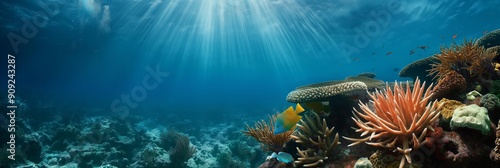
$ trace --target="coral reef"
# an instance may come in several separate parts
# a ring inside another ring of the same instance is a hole
[[[415,82],[413,90],[410,90],[408,81],[406,84],[408,89],[404,90],[399,84],[395,85],[393,90],[387,86],[384,92],[377,91],[376,93],[370,95],[373,101],[373,108],[370,108],[370,104],[360,103],[361,112],[356,109],[355,110],[353,119],[358,127],[355,132],[361,133],[362,139],[343,137],[353,142],[349,146],[365,143],[369,145],[385,148],[396,151],[404,155],[400,161],[400,167],[403,167],[405,163],[405,158],[408,163],[412,163],[410,153],[413,149],[418,149],[424,140],[428,130],[433,130],[431,124],[439,118],[439,113],[435,110],[437,107],[437,101],[429,102],[432,86],[428,87],[425,91],[425,82],[422,86],[417,78]]]
[[[371,78],[375,78],[376,76],[376,74],[372,72],[364,72],[359,74],[358,75],[358,76],[363,77]]]
[[[480,142],[478,138],[465,134],[454,131],[450,132],[444,132],[441,138],[436,140],[437,147],[436,151],[438,155],[437,158],[440,158],[442,167],[469,167],[474,164],[479,165],[485,165],[487,157],[489,153],[491,148],[484,144]]]
[[[298,143],[307,148],[308,149],[302,150],[297,147],[299,157],[295,163],[301,165],[305,167],[316,167],[322,164],[332,155],[335,148],[339,143],[338,133],[333,135],[334,128],[328,128],[326,121],[326,119],[321,120],[321,118],[315,113],[310,113],[310,115],[306,115],[304,120],[301,121],[297,126],[299,130],[296,134],[291,137]]]
[[[480,106],[484,107],[489,110],[487,111],[492,111],[496,108],[500,106],[500,100],[496,95],[488,93],[488,94],[483,95],[480,100]]]
[[[466,89],[467,85],[466,79],[461,75],[457,72],[453,71],[449,71],[440,78],[436,86],[435,87],[434,86],[432,99],[435,99],[447,97],[456,97],[456,94],[460,93],[462,90]]]
[[[382,150],[377,150],[376,152],[372,154],[369,158],[369,160],[374,168],[394,168],[399,167],[400,161],[400,160],[397,155],[394,155],[394,153],[390,151],[386,150],[380,151]],[[405,164],[404,167],[407,168],[418,168],[422,167],[420,164],[416,163],[413,163],[409,164]]]
[[[170,152],[170,159],[171,161],[169,165],[173,167],[186,167],[187,163],[188,160],[195,154],[196,150],[196,148],[190,145],[190,141],[188,137],[181,134],[177,134],[175,138],[176,145],[175,146]]]
[[[498,29],[490,32],[478,39],[475,44],[479,45],[477,46],[482,46],[485,48],[489,48],[495,46],[500,46],[500,29]]]
[[[493,150],[491,151],[490,155],[490,159],[491,159],[497,162],[500,162],[500,120],[499,120],[497,125],[495,133],[496,133],[495,146]]]
[[[358,81],[352,81],[348,82],[342,81],[330,81],[332,82],[327,82],[315,84],[299,87],[295,90],[289,93],[285,99],[289,102],[298,103],[313,102],[328,101],[328,98],[340,94],[345,94],[351,92],[363,91],[367,90],[367,86],[365,83]]]
[[[442,117],[445,121],[449,121],[453,115],[454,110],[459,107],[466,106],[459,101],[455,100],[451,100],[444,98],[437,103],[439,104],[437,109],[436,110],[440,112]]]
[[[359,81],[365,83],[367,86],[367,90],[372,91],[376,89],[382,89],[386,86],[385,85],[384,81],[368,77],[362,76],[364,74],[360,74],[357,76],[350,76],[345,78],[344,81],[350,82],[350,81],[354,82],[355,81]]]
[[[417,60],[409,64],[402,69],[400,70],[399,75],[401,77],[407,77],[411,78],[415,81],[418,78],[426,82],[426,83],[430,83],[433,82],[433,76],[428,74],[428,70],[432,68],[431,64],[438,62],[439,62],[434,55],[428,57]]]
[[[274,134],[274,127],[277,117],[277,115],[271,115],[273,116],[269,116],[269,122],[262,120],[256,123],[254,127],[246,126],[247,130],[242,132],[246,135],[254,138],[261,143],[262,150],[265,151],[279,152],[282,151],[284,144],[290,140],[291,140],[291,136],[294,132],[294,130],[287,131],[279,134]]]
[[[435,63],[431,65],[432,67],[429,74],[436,74],[440,79],[442,78],[451,71],[455,71],[467,78],[470,77],[477,77],[482,75],[486,72],[491,72],[487,68],[493,68],[493,61],[495,54],[487,51],[481,46],[474,44],[474,41],[470,41],[464,40],[463,44],[461,45],[452,44],[450,47],[441,47],[441,53],[435,56],[439,61],[441,63]]]
[[[482,134],[487,135],[490,133],[490,120],[489,118],[487,109],[483,107],[480,107],[474,104],[470,105],[461,107],[455,109],[452,117],[450,123],[450,127],[453,129],[459,127],[465,127],[481,131]]]

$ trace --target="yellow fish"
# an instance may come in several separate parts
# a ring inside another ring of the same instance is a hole
[[[278,115],[275,123],[274,134],[277,134],[285,132],[295,128],[296,124],[301,120],[302,116],[298,115],[299,114],[304,111],[305,111],[303,107],[301,107],[301,105],[297,103],[296,108],[294,111],[293,106],[291,106],[287,109]]]

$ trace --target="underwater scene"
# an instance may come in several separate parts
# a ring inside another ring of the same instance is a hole
[[[309,167],[330,168],[459,168],[500,168],[500,1],[474,0],[459,1],[401,0],[376,1],[360,0],[1,0],[0,5],[0,63],[2,68],[0,94],[0,168],[295,168]]]

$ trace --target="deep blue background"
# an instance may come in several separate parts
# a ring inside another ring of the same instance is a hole
[[[17,56],[17,94],[27,99],[80,106],[94,106],[111,113],[110,104],[123,94],[130,94],[134,87],[142,85],[142,80],[148,73],[144,68],[160,66],[161,70],[170,74],[140,102],[138,109],[161,109],[171,113],[208,115],[241,112],[266,114],[278,112],[291,105],[284,100],[288,92],[301,85],[340,79],[363,72],[376,72],[377,78],[388,81],[403,80],[396,75],[402,67],[415,60],[437,53],[440,46],[481,37],[486,32],[500,28],[498,8],[500,2],[492,1],[402,1],[397,12],[390,13],[390,22],[380,27],[380,32],[369,38],[367,45],[359,48],[360,53],[349,54],[342,51],[342,43],[355,46],[354,41],[359,29],[365,31],[365,26],[372,24],[376,21],[371,12],[389,11],[390,2],[374,2],[338,0],[313,1],[309,0],[286,1],[281,0],[183,0],[143,1],[97,1],[93,4],[89,0],[71,1],[17,1],[9,0],[0,2],[1,41],[2,65],[8,53]],[[7,36],[10,32],[21,36],[25,20],[31,20],[43,11],[42,5],[55,2],[60,7],[56,15],[45,17],[48,24],[40,28],[33,38],[28,38],[28,44],[19,44],[19,52],[15,52]],[[109,5],[109,32],[102,27],[105,5]],[[428,46],[425,52],[417,46]],[[6,81],[6,75],[1,75],[2,81]],[[1,89],[0,93],[4,94],[7,89]],[[415,54],[408,54],[415,48]],[[457,39],[451,39],[456,33]]]

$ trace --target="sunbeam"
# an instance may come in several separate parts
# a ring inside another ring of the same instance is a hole
[[[259,65],[293,73],[300,70],[301,63],[313,59],[331,60],[341,58],[338,47],[333,36],[332,30],[328,33],[325,29],[325,24],[313,11],[300,1],[249,0],[216,1],[178,0],[156,1],[147,4],[142,1],[130,7],[121,14],[137,16],[137,20],[129,23],[123,30],[125,34],[131,34],[140,39],[140,44],[153,55],[163,54],[166,62],[180,62],[180,66],[195,66],[204,72],[209,72],[216,69],[223,70],[230,70],[236,68],[249,68]]]

